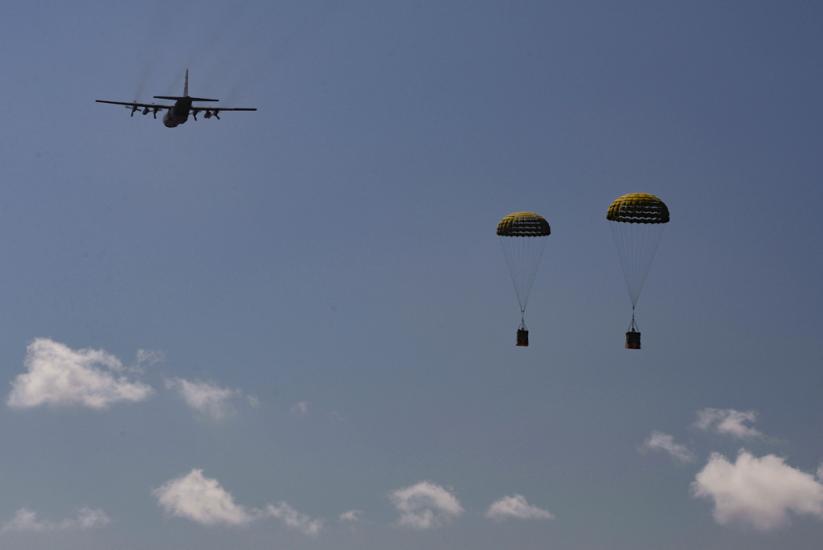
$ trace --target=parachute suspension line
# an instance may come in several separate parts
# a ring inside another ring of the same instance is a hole
[[[636,323],[635,310],[636,308],[633,304],[632,309],[632,314],[631,321],[629,329],[630,332],[638,332],[638,328]]]
[[[545,239],[537,237],[503,237],[500,241],[509,270],[518,302],[521,310],[521,314],[525,314],[528,300],[545,247]]]
[[[655,256],[663,233],[665,229],[665,224],[644,224],[611,222],[611,226],[613,239],[617,249],[621,267],[624,275],[631,304],[636,306],[638,302],[653,260]]]

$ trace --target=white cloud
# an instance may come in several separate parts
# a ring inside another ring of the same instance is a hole
[[[400,525],[421,529],[428,529],[442,525],[458,517],[463,513],[463,509],[455,495],[438,485],[427,481],[423,481],[414,485],[396,490],[390,494],[390,498],[400,515],[399,521]]]
[[[255,513],[235,503],[232,495],[223,488],[217,480],[204,477],[201,469],[193,469],[189,474],[169,481],[153,491],[159,505],[170,515],[187,519],[205,525],[244,525],[255,519]]]
[[[823,464],[821,464],[818,468],[816,473],[818,480],[819,480],[823,481]]]
[[[78,512],[76,517],[54,522],[43,520],[38,517],[37,513],[26,508],[19,508],[14,517],[3,525],[0,532],[38,532],[94,529],[103,527],[109,524],[111,520],[105,512],[99,509],[81,508]]]
[[[699,428],[705,431],[713,431],[720,434],[729,435],[738,438],[750,438],[762,436],[763,434],[751,426],[755,421],[757,415],[755,411],[740,411],[733,409],[705,408],[697,411],[697,418],[695,425]]]
[[[120,401],[137,402],[147,399],[152,393],[152,388],[145,384],[130,380],[124,373],[128,370],[117,357],[102,350],[86,349],[74,350],[65,345],[46,338],[37,338],[28,346],[24,364],[27,372],[18,375],[12,382],[12,390],[7,399],[8,406],[15,408],[28,408],[44,405],[64,406],[77,405],[97,409],[103,409]]]
[[[363,512],[361,510],[353,509],[344,512],[339,515],[339,521],[349,523],[355,523],[360,521],[362,517]]]
[[[309,413],[310,403],[307,401],[301,401],[296,403],[291,407],[290,411],[293,415],[298,416],[305,416]]]
[[[713,452],[704,468],[696,476],[691,488],[695,497],[712,499],[714,503],[713,516],[720,525],[737,521],[751,525],[757,529],[765,531],[786,525],[789,521],[789,512],[823,518],[823,485],[810,474],[785,464],[784,459],[771,454],[758,458],[745,451],[741,451],[733,465],[722,455]]]
[[[286,526],[297,530],[309,536],[317,536],[321,530],[323,525],[322,520],[314,519],[297,511],[287,503],[281,502],[275,505],[270,504],[265,509],[265,513],[269,516],[283,522]]]
[[[153,491],[160,507],[170,515],[187,519],[203,525],[219,525],[242,526],[263,518],[277,519],[287,526],[310,536],[316,536],[321,531],[323,524],[322,520],[312,518],[299,512],[285,502],[267,505],[263,509],[249,508],[236,503],[232,495],[215,479],[205,477],[201,469],[194,469],[186,475],[169,481]]]
[[[215,384],[199,381],[192,381],[180,378],[166,380],[166,387],[176,391],[190,408],[201,414],[214,420],[222,420],[234,412],[232,400],[242,394],[239,390],[221,387]]]
[[[662,451],[668,453],[671,457],[683,463],[695,461],[695,455],[685,446],[675,442],[673,436],[657,431],[653,431],[640,447],[640,451]]]
[[[539,520],[545,520],[554,519],[554,515],[548,511],[529,504],[523,495],[515,494],[516,495],[504,497],[492,503],[486,513],[486,517],[497,521],[508,519]]]

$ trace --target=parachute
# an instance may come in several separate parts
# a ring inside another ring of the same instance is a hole
[[[636,324],[635,313],[642,289],[658,247],[666,224],[670,221],[669,210],[665,203],[655,195],[644,193],[629,193],[619,197],[610,204],[605,218],[610,221],[613,238],[624,274],[628,292],[632,306],[632,319],[626,335],[626,349],[640,349],[640,333]]]
[[[497,232],[511,276],[521,313],[521,321],[517,331],[517,346],[528,347],[528,331],[525,324],[525,313],[529,295],[540,263],[545,245],[546,238],[551,232],[549,223],[541,216],[533,212],[514,212],[502,218],[497,226]]]

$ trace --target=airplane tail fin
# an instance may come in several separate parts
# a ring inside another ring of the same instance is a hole
[[[188,67],[185,72],[184,89],[183,94],[184,98],[189,96],[189,72]]]

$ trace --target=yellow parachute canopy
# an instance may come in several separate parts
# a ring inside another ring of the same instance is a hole
[[[551,232],[549,224],[546,219],[534,212],[523,211],[511,213],[502,218],[497,225],[497,235],[503,237],[542,237],[550,235]]]
[[[661,199],[654,195],[646,193],[631,193],[620,196],[609,205],[606,218],[611,221],[627,223],[656,224],[668,223],[670,219],[669,211],[666,205]]]

